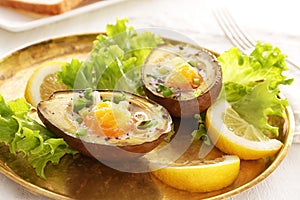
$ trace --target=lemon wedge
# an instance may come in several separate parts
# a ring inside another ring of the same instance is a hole
[[[53,61],[49,61],[42,64],[34,70],[34,71],[28,80],[26,86],[24,95],[27,102],[31,104],[32,106],[36,107],[38,103],[42,100],[48,99],[50,96],[54,91],[66,89],[66,85],[62,83],[58,83],[57,81],[57,77],[56,72],[60,70],[61,70],[62,65],[66,64],[63,62]]]
[[[273,155],[278,152],[281,148],[283,144],[279,140],[275,139],[271,139],[266,136],[253,126],[243,119],[232,109],[230,104],[224,100],[219,100],[212,105],[207,111],[206,118],[206,125],[208,133],[210,137],[215,144],[217,148],[226,153],[239,156],[242,159],[249,160],[253,160]]]
[[[175,164],[169,165],[166,167],[155,170],[151,172],[154,176],[166,184],[178,189],[187,191],[192,192],[209,192],[221,189],[226,187],[232,184],[237,177],[239,173],[240,167],[240,160],[238,156],[224,155],[213,160],[193,161],[189,163]]]

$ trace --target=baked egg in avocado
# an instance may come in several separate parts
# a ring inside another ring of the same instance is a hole
[[[205,49],[185,43],[176,41],[172,41],[158,46],[151,51],[144,63],[142,70],[142,78],[146,95],[151,99],[157,102],[163,106],[175,117],[193,117],[194,115],[204,111],[208,108],[217,97],[222,87],[222,75],[221,68],[216,58],[212,53]]]
[[[105,160],[117,160],[138,157],[152,150],[162,142],[163,138],[172,132],[172,120],[167,110],[160,105],[152,101],[130,93],[120,91],[87,89],[76,91],[57,91],[47,100],[40,102],[37,107],[38,114],[41,120],[48,128],[59,136],[63,137],[69,145],[86,155]]]

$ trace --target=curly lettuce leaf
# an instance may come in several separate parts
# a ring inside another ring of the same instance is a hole
[[[24,98],[21,98],[7,102],[4,99],[2,95],[0,95],[0,142],[2,142],[9,146],[11,153],[15,154],[22,153],[32,167],[35,168],[37,175],[43,178],[45,178],[44,170],[47,163],[57,164],[62,157],[66,154],[74,154],[78,152],[69,147],[65,141],[61,138],[57,138],[54,134],[38,123],[30,118],[29,114],[31,110],[31,106],[28,104]]]
[[[87,88],[100,89],[115,89],[127,91],[143,95],[141,77],[141,67],[145,59],[150,52],[152,48],[163,42],[161,38],[147,31],[140,33],[136,31],[133,27],[127,25],[128,19],[119,19],[115,25],[109,24],[106,28],[106,34],[99,34],[93,43],[93,48],[89,54],[89,58],[85,61],[81,61],[74,59],[69,63],[62,67],[62,71],[58,72],[58,80],[66,84],[71,89],[83,89]]]
[[[273,48],[271,44],[262,43],[258,42],[256,47],[250,55],[243,54],[239,49],[234,47],[220,55],[218,59],[222,65],[223,75],[223,83],[235,83],[241,85],[245,87],[253,87],[258,83],[265,80],[270,80],[270,88],[274,89],[280,84],[290,84],[291,80],[286,78],[282,73],[284,71],[288,69],[285,62],[285,56],[278,47]]]
[[[245,95],[237,101],[232,103],[232,108],[239,113],[240,116],[248,122],[254,125],[260,130],[267,135],[271,135],[268,133],[277,137],[279,133],[278,128],[273,126],[268,123],[268,118],[273,115],[283,117],[285,117],[284,108],[288,105],[288,101],[285,99],[279,99],[277,95],[278,95],[278,89],[271,90],[269,89],[270,85],[269,81],[265,81],[253,87],[252,91]]]
[[[244,54],[234,47],[220,55],[218,59],[222,67],[223,79],[223,94],[228,102],[230,102],[237,113],[248,122],[256,127],[266,134],[271,132],[274,136],[278,136],[278,128],[270,125],[268,122],[268,118],[273,115],[277,116],[284,117],[284,107],[288,104],[287,100],[278,98],[279,92],[280,94],[279,86],[291,84],[293,80],[283,75],[283,72],[288,69],[285,62],[285,55],[281,53],[280,49],[269,44],[258,42],[253,52],[249,55]]]

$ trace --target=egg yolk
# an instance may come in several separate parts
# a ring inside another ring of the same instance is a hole
[[[196,70],[187,63],[183,63],[183,64],[176,67],[169,75],[166,80],[166,83],[168,87],[172,87],[179,88],[183,90],[189,90],[197,87],[203,82],[203,78],[196,72]]]
[[[98,134],[103,134],[107,136],[108,137],[118,137],[127,133],[132,129],[131,116],[131,114],[126,107],[127,106],[112,103],[110,102],[100,102],[95,108],[93,112],[95,118],[94,122],[85,122],[86,126],[90,127],[94,130],[92,131]],[[99,130],[95,130],[96,129],[100,129],[100,133]]]

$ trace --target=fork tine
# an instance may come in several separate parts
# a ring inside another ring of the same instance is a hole
[[[255,47],[256,42],[250,39],[250,37],[245,34],[237,24],[236,22],[228,10],[224,8],[218,8],[220,9],[215,9],[213,13],[219,25],[222,29],[231,43],[240,48],[242,49],[240,50],[246,51]]]
[[[256,43],[255,41],[251,40],[249,36],[245,34],[245,33],[236,22],[234,19],[234,18],[226,8],[224,11],[225,16],[227,19],[227,20],[231,22],[232,27],[236,32],[239,37],[240,40],[244,42],[244,44],[248,46],[248,48],[252,48],[255,47]]]
[[[242,51],[245,53],[250,50],[251,50],[255,47],[256,43],[253,39],[242,30],[236,22],[228,10],[229,9],[223,8],[215,8],[213,11],[214,16],[216,19],[219,25],[227,37],[234,46],[238,47]],[[299,70],[300,70],[300,66],[299,66],[289,59],[286,58],[285,61],[295,68]]]

